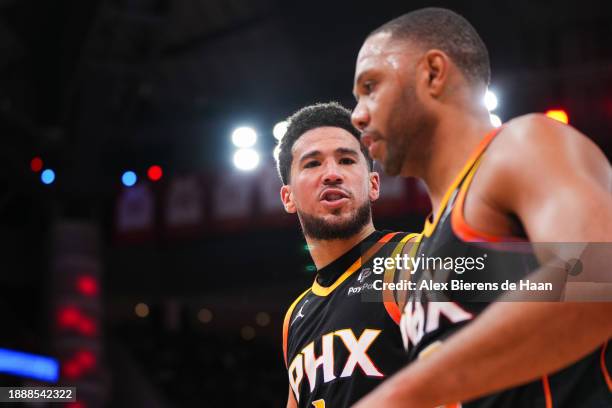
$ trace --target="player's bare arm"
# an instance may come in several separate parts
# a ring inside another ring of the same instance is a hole
[[[477,229],[507,237],[521,227],[531,242],[612,242],[612,196],[610,188],[612,175],[609,162],[594,144],[574,129],[551,121],[538,115],[529,115],[510,122],[489,148],[467,196],[464,211],[465,220]],[[492,305],[476,319],[445,342],[436,352],[406,368],[359,403],[358,407],[375,406],[429,407],[461,401],[530,381],[562,368],[590,353],[612,336],[612,302],[587,303],[500,302]]]
[[[474,179],[465,203],[464,214],[467,223],[479,230],[506,236],[512,235],[511,220],[516,219],[523,227],[530,242],[608,242],[612,240],[612,169],[605,156],[597,146],[585,136],[573,128],[537,114],[531,114],[516,119],[508,123],[497,138],[492,142]]]

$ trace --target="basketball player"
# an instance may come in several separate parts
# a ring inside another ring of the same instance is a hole
[[[307,106],[289,118],[289,127],[278,148],[278,169],[282,180],[281,199],[287,212],[297,214],[317,272],[313,284],[293,302],[286,314],[283,330],[283,348],[290,384],[287,407],[345,407],[355,402],[404,365],[406,360],[398,327],[400,312],[395,302],[382,302],[382,294],[373,289],[374,281],[383,278],[372,271],[373,258],[390,256],[392,252],[401,250],[412,235],[375,230],[372,222],[370,205],[379,197],[379,175],[372,171],[372,161],[360,144],[358,131],[351,125],[350,111],[335,103]],[[374,295],[370,302],[363,301],[362,297],[367,291]]]
[[[530,248],[546,242],[612,242],[612,170],[603,152],[585,136],[571,127],[534,113],[516,118],[494,130],[482,101],[490,76],[488,52],[475,30],[464,18],[446,9],[428,8],[411,12],[387,23],[368,35],[357,57],[354,88],[357,104],[352,115],[353,124],[362,132],[362,142],[390,175],[417,176],[426,183],[433,205],[433,216],[427,220],[418,252],[426,257],[479,255],[494,242],[531,242]],[[445,302],[432,301],[429,295],[408,294],[400,326],[411,363],[355,406],[360,407],[432,407],[464,401],[463,407],[612,407],[612,355],[607,341],[612,335],[612,303],[510,302],[477,303],[460,300],[457,292],[449,291]],[[530,255],[514,251],[512,245],[497,245],[486,262],[501,266],[496,272],[525,276],[542,271],[531,269]],[[417,270],[412,279],[440,276],[441,270]],[[543,265],[546,261],[536,249],[537,262]],[[610,274],[609,264],[598,272]]]

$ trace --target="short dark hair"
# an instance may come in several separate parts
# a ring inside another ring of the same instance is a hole
[[[293,159],[292,148],[296,141],[305,133],[310,130],[321,127],[337,127],[345,130],[352,134],[360,142],[360,132],[354,128],[351,122],[351,112],[336,102],[330,102],[328,103],[319,103],[302,108],[296,112],[287,119],[288,125],[285,135],[281,139],[277,147],[277,167],[280,178],[285,185],[289,184],[290,180],[290,171]],[[360,143],[360,148],[371,172],[373,168],[373,162],[368,153],[367,149]]]
[[[490,64],[488,52],[484,43],[472,25],[462,16],[448,9],[431,7],[416,10],[403,15],[386,23],[372,32],[368,37],[381,32],[389,32],[394,39],[413,40],[427,47],[440,49],[449,55],[469,82],[474,85],[480,84],[488,87],[490,80]]]

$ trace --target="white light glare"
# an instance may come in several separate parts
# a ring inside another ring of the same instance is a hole
[[[484,102],[485,106],[489,112],[490,112],[496,109],[498,105],[498,100],[495,94],[489,90],[487,90],[484,97]]]
[[[286,121],[282,121],[278,123],[273,127],[273,134],[275,139],[280,140],[285,134],[287,130],[288,126],[288,122]]]
[[[239,169],[245,171],[249,171],[253,170],[258,166],[259,162],[259,154],[255,150],[251,149],[240,149],[234,154],[233,159],[234,165]]]
[[[252,147],[256,144],[257,136],[255,130],[249,127],[240,127],[235,129],[232,135],[232,141],[235,146],[241,148],[247,148]]]
[[[280,151],[280,145],[276,145],[273,151],[273,156],[276,161],[280,160],[279,159]]]
[[[490,120],[492,125],[496,127],[500,127],[502,124],[502,122],[499,116],[490,113]]]

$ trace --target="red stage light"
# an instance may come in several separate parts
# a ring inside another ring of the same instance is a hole
[[[75,357],[76,361],[80,364],[80,366],[87,370],[92,368],[95,366],[96,362],[96,358],[94,354],[90,351],[88,350],[79,350],[76,355]]]
[[[42,170],[43,166],[43,162],[41,158],[39,157],[35,157],[31,160],[30,164],[31,170],[34,172],[38,172]]]
[[[93,277],[88,275],[82,275],[77,278],[76,286],[78,291],[83,294],[87,296],[94,296],[98,294],[98,284],[97,280]]]
[[[90,319],[86,317],[82,317],[78,325],[78,330],[84,335],[88,336],[92,336],[96,334],[97,330],[96,324]]]
[[[78,377],[82,374],[82,370],[80,366],[76,361],[72,360],[68,360],[63,364],[62,371],[65,377],[69,379],[74,379]]]
[[[546,116],[553,119],[561,122],[567,124],[569,123],[569,119],[568,115],[564,110],[560,109],[552,109],[554,110],[549,110],[546,112]]]
[[[81,315],[78,309],[74,307],[68,306],[60,310],[58,314],[58,322],[61,327],[68,328],[73,327],[77,325],[81,319]]]
[[[154,166],[150,166],[147,172],[148,178],[152,181],[156,181],[160,180],[163,174],[162,168],[161,167],[157,165],[152,165]]]

